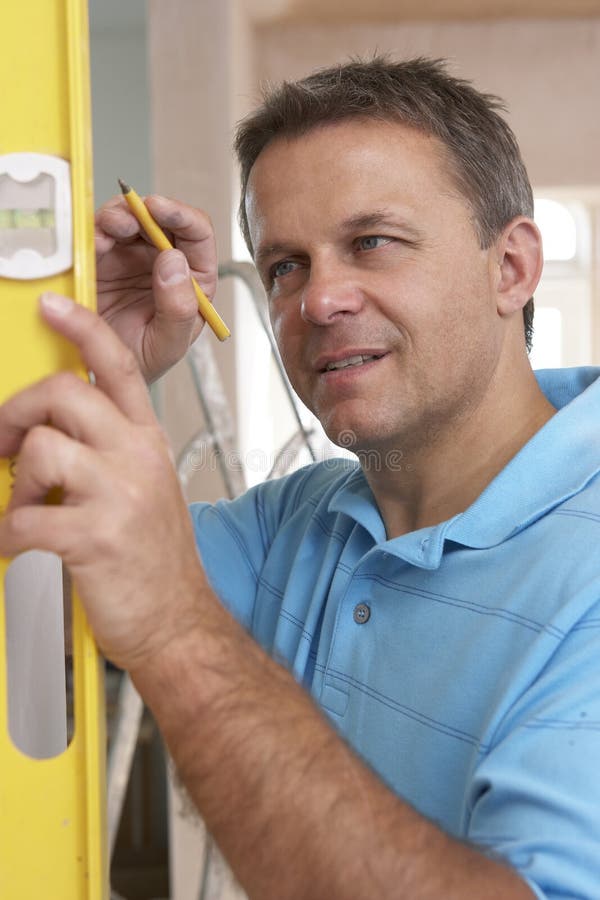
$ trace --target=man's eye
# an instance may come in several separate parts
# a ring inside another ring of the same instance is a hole
[[[357,248],[360,250],[372,250],[391,242],[392,239],[388,237],[377,235],[370,235],[358,239],[357,244]]]
[[[298,265],[296,262],[289,260],[284,260],[274,265],[271,270],[271,277],[275,279],[286,275],[295,270]]]

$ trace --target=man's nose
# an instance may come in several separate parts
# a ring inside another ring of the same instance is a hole
[[[312,267],[302,293],[301,304],[301,313],[304,320],[313,324],[324,325],[331,324],[341,316],[358,313],[364,306],[364,294],[355,277],[343,266],[329,266],[325,268]]]

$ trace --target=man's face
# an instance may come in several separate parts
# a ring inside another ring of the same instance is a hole
[[[252,170],[248,186],[247,210],[256,263],[267,291],[274,333],[289,377],[300,398],[317,415],[331,440],[361,451],[380,449],[415,450],[454,430],[485,393],[493,377],[500,353],[501,332],[493,288],[498,268],[494,250],[481,250],[468,204],[458,192],[449,173],[442,145],[434,138],[399,124],[365,120],[351,120],[319,128],[293,140],[277,139],[261,152]]]

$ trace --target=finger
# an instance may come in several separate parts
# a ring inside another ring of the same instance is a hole
[[[134,355],[121,341],[110,326],[94,313],[68,299],[55,294],[45,294],[40,299],[40,307],[45,321],[77,347],[87,369],[94,372],[96,385],[106,394],[129,420],[142,424],[155,424],[155,419],[143,378]]]
[[[201,210],[160,195],[149,195],[143,199],[152,215],[173,243],[185,253],[193,270],[204,271],[207,260],[216,266],[217,257],[213,226],[209,216]],[[123,196],[119,195],[110,199],[97,212],[95,217],[96,229],[121,241],[133,238],[141,233],[141,228]]]
[[[113,248],[116,242],[114,237],[112,237],[104,232],[97,224],[94,229],[94,242],[97,260],[100,259]]]
[[[95,216],[95,225],[98,230],[119,240],[133,239],[139,235],[140,229],[139,223],[129,208],[123,196],[112,198],[99,209]]]
[[[97,272],[99,284],[106,283],[111,292],[132,282],[139,286],[141,277],[147,276],[147,287],[150,288],[152,267],[157,256],[157,249],[142,241],[120,244],[112,238],[105,235],[96,236]],[[103,261],[106,256],[106,267]]]
[[[213,227],[210,218],[201,210],[158,195],[152,195],[144,199],[149,210],[160,226],[172,235],[174,245],[184,253],[193,272],[207,296],[213,298],[216,285],[217,271],[217,253]]]
[[[0,556],[13,557],[28,550],[37,549],[55,553],[69,566],[72,562],[69,558],[69,548],[78,544],[72,537],[79,535],[79,544],[81,544],[81,535],[89,523],[79,507],[58,506],[37,505],[33,506],[22,506],[4,514],[0,519]]]
[[[54,428],[47,426],[36,426],[27,433],[20,449],[13,488],[7,511],[11,512],[21,506],[28,506],[44,502],[50,490],[61,487],[65,504],[71,504],[90,494],[90,487],[97,483],[101,462],[100,456],[89,448]]]
[[[8,400],[0,408],[0,455],[6,457],[20,453],[27,434],[38,426],[50,424],[75,440],[83,442],[98,449],[107,449],[114,446],[115,438],[127,425],[127,421],[110,399],[99,390],[72,373],[65,372],[49,377],[26,388]]]
[[[106,203],[97,213],[95,219],[95,227],[106,238],[110,237],[120,243],[125,244],[132,243],[140,238],[153,247],[152,242],[140,224],[122,195],[120,198],[116,197]],[[166,232],[168,239],[172,243],[176,240],[172,232]]]
[[[163,372],[176,361],[183,357],[192,341],[198,336],[205,322],[198,314],[197,300],[192,286],[189,267],[186,258],[180,250],[171,250],[160,253],[153,272],[153,293],[155,304],[155,314],[148,324],[144,337],[142,352],[145,364],[149,370]]]
[[[202,210],[163,196],[154,194],[144,198],[144,202],[155,219],[163,229],[170,231],[173,235],[183,241],[194,243],[212,239],[215,233],[209,217]]]
[[[94,239],[97,261],[100,262],[105,255],[110,252],[117,243],[128,244],[134,243],[139,236],[139,227],[137,221],[125,203],[124,199],[121,194],[119,197],[113,197],[96,212],[94,226]]]

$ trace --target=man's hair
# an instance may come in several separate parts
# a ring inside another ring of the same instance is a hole
[[[498,111],[506,108],[499,97],[476,90],[470,82],[448,75],[444,61],[421,58],[397,62],[381,55],[368,60],[355,60],[317,71],[297,82],[286,82],[263,94],[263,104],[239,123],[234,145],[241,171],[240,225],[248,247],[252,250],[245,201],[250,172],[261,151],[276,138],[295,138],[320,126],[355,118],[401,123],[438,138],[446,149],[450,172],[459,190],[470,206],[482,249],[488,248],[512,219],[521,214],[533,218],[533,193],[515,136]],[[532,297],[523,309],[525,340],[530,351],[533,329],[533,301]]]

